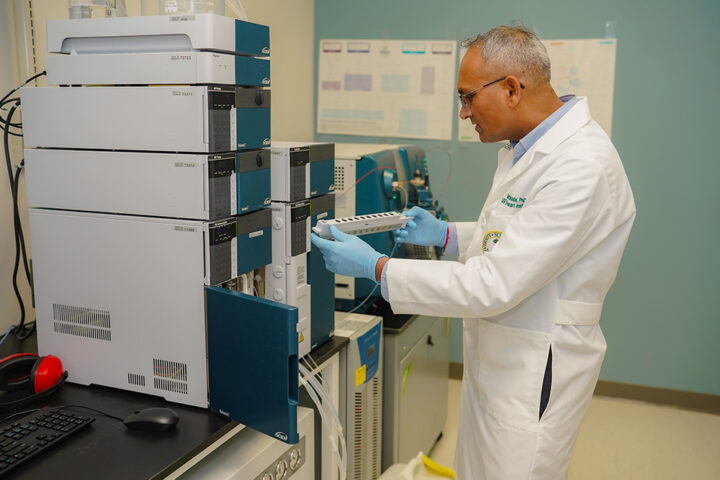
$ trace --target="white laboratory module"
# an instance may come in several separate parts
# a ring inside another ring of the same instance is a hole
[[[383,421],[383,346],[382,317],[341,312],[335,312],[335,335],[349,338],[349,343],[340,358],[340,417],[343,422],[348,454],[348,478],[360,480],[374,480],[379,476],[382,470],[381,466]]]
[[[270,63],[266,57],[270,54],[269,27],[213,14],[194,14],[190,15],[173,15],[122,17],[86,20],[78,19],[49,21],[47,31],[48,55],[46,59],[49,85],[77,85],[82,84],[105,85],[213,84],[255,86],[270,86]]]
[[[310,352],[311,344],[311,288],[308,282],[308,271],[307,254],[310,250],[310,201],[305,200],[293,203],[272,202],[272,263],[266,269],[265,281],[266,297],[274,301],[298,307],[298,354],[300,358]]]
[[[185,86],[122,87],[105,86],[91,87],[23,87],[21,91],[24,118],[30,117],[34,120],[23,125],[25,147],[77,148],[111,150],[211,153],[260,148],[270,146],[270,90],[246,87],[189,85]]]

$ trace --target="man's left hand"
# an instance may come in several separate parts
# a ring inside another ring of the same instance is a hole
[[[340,231],[334,225],[329,228],[336,241],[326,240],[311,232],[311,242],[318,247],[323,255],[326,268],[335,273],[348,276],[366,278],[376,281],[375,270],[377,262],[383,255],[376,251],[365,242],[357,237]]]

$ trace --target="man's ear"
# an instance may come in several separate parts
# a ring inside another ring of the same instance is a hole
[[[508,75],[505,80],[505,86],[507,97],[508,104],[511,108],[516,106],[519,102],[522,96],[523,91],[524,87],[521,83],[518,78],[513,75]]]

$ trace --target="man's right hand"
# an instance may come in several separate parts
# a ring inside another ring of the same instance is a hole
[[[447,222],[437,219],[434,215],[422,208],[415,206],[402,214],[413,218],[405,225],[405,228],[394,230],[395,242],[400,243],[407,243],[424,246],[433,246],[444,247],[446,240],[448,227]]]

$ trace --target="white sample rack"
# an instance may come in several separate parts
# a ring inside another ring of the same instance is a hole
[[[403,228],[411,218],[405,215],[394,212],[385,212],[381,213],[340,218],[328,220],[319,220],[316,226],[312,229],[319,237],[327,239],[332,239],[333,237],[330,231],[330,226],[334,226],[344,233],[355,235],[363,235],[388,231]]]

